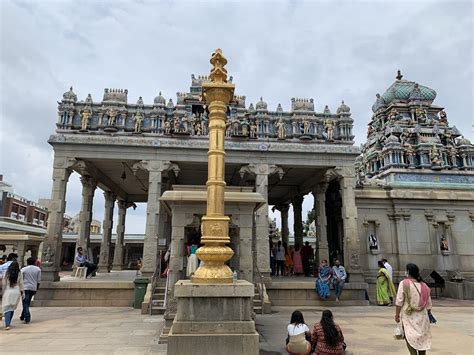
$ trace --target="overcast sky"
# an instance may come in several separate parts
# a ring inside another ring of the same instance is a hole
[[[450,123],[456,125],[467,138],[473,140],[473,73],[473,6],[471,1],[402,1],[236,2],[80,1],[16,1],[0,0],[1,56],[0,102],[1,106],[0,171],[6,180],[14,185],[15,192],[32,200],[50,196],[53,154],[47,139],[54,131],[57,118],[57,102],[72,84],[80,101],[90,93],[95,101],[101,101],[104,87],[129,89],[129,102],[135,102],[140,95],[146,103],[151,103],[159,91],[176,103],[176,92],[189,89],[191,74],[208,74],[210,53],[219,46],[229,60],[228,73],[233,76],[237,94],[247,95],[247,104],[254,103],[262,96],[273,111],[280,102],[285,110],[289,110],[291,97],[314,98],[317,111],[322,111],[326,104],[335,112],[342,99],[351,107],[357,144],[363,144],[376,93],[383,93],[394,80],[398,68],[406,78],[435,89],[438,93],[435,103],[445,107]],[[68,185],[67,213],[73,215],[79,212],[81,188],[77,173],[73,174]],[[127,217],[127,233],[144,233],[146,207],[141,204],[135,212],[130,211]],[[97,190],[94,202],[94,218],[103,220],[103,194]],[[312,198],[305,200],[305,209],[311,208]]]

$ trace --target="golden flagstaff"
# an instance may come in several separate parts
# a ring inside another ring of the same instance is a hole
[[[201,241],[204,245],[195,252],[199,259],[203,261],[192,278],[192,283],[231,283],[233,274],[230,268],[225,263],[233,256],[233,250],[225,245],[231,242],[228,235],[229,217],[224,215],[225,169],[225,152],[224,145],[227,111],[227,106],[233,97],[235,85],[227,82],[227,70],[223,67],[228,63],[221,49],[216,49],[210,60],[212,67],[210,75],[210,81],[202,83],[203,99],[207,102],[209,113],[209,140],[208,163],[207,198],[207,213],[202,219],[202,237]]]

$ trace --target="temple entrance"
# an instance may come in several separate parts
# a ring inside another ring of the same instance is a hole
[[[342,200],[340,192],[340,186],[338,181],[334,180],[330,182],[326,192],[326,204],[327,226],[328,249],[329,255],[329,264],[334,265],[334,260],[338,259],[344,266],[344,246],[343,242],[344,238],[343,231],[342,206]]]

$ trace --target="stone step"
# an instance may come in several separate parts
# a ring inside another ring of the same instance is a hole
[[[152,307],[151,314],[154,315],[159,315],[164,314],[164,313],[166,309],[163,307]]]

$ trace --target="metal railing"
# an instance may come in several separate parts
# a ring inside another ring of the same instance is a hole
[[[256,279],[258,279],[258,281],[254,279],[254,283],[258,286],[257,287],[259,294],[261,309],[261,314],[264,314],[264,303],[266,291],[266,287],[264,281],[264,277],[262,273],[260,271],[258,267],[256,258],[254,253],[252,253],[254,270],[254,277],[257,276]]]
[[[159,251],[158,261],[152,277],[151,288],[151,292],[149,304],[148,308],[150,316],[151,314],[152,316],[152,310],[153,306],[154,296],[155,289],[157,285],[161,278],[162,258],[162,250]]]

